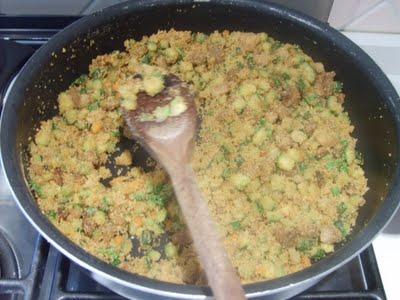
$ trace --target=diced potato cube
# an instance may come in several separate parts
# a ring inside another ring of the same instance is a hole
[[[355,153],[353,149],[349,147],[347,147],[345,151],[345,158],[347,163],[350,164],[354,161],[355,157]]]
[[[233,102],[233,106],[236,112],[238,113],[242,113],[246,106],[246,103],[244,99],[242,98],[238,98]]]
[[[166,244],[164,248],[165,254],[167,258],[172,258],[176,256],[177,254],[177,250],[175,246],[175,245],[170,242]]]
[[[243,174],[239,173],[237,173],[233,175],[232,176],[230,179],[233,184],[238,190],[242,190],[243,189],[250,183],[251,179],[247,176]]]
[[[336,97],[334,96],[329,96],[327,100],[327,105],[330,111],[336,114],[338,114],[342,112],[343,110],[343,108],[341,104],[339,103],[338,102]]]
[[[160,252],[159,252],[155,250],[151,250],[147,255],[153,262],[158,261],[161,257],[161,256]]]
[[[180,64],[180,69],[182,72],[186,72],[194,70],[193,69],[193,64],[190,62],[182,61]]]
[[[70,125],[71,125],[77,121],[78,115],[77,111],[73,109],[66,111],[64,115],[67,123]]]
[[[36,135],[35,140],[36,144],[43,146],[47,146],[50,142],[51,138],[51,132],[45,129],[41,129]]]
[[[172,47],[165,49],[165,54],[167,63],[172,64],[174,64],[179,58],[179,52],[174,48],[170,48]]]
[[[294,130],[293,132],[292,130],[291,137],[293,140],[294,141],[300,144],[302,143],[307,139],[307,135],[302,131],[298,130]]]
[[[122,100],[121,105],[121,106],[127,110],[135,110],[137,106],[137,102],[136,99],[130,98],[131,99],[126,99]]]
[[[96,211],[93,217],[94,222],[98,225],[104,225],[106,221],[106,215],[103,211],[99,210],[96,210]]]
[[[286,153],[282,153],[278,158],[278,167],[283,170],[288,171],[292,170],[294,168],[295,164],[295,160]]]
[[[242,83],[239,89],[239,94],[244,97],[250,96],[250,95],[254,94],[257,90],[256,86],[254,84],[250,83]]]
[[[144,90],[148,95],[153,96],[154,96],[161,92],[164,88],[164,81],[162,77],[160,76],[145,76],[143,80],[143,86]]]
[[[252,141],[255,145],[260,146],[266,140],[267,136],[267,132],[265,128],[260,128],[254,135]]]
[[[298,162],[302,160],[302,156],[301,152],[298,149],[292,148],[290,149],[285,153],[296,162]]]
[[[162,122],[166,120],[170,115],[170,106],[168,105],[164,106],[161,106],[156,108],[153,113],[154,117],[156,122]]]
[[[155,42],[151,41],[150,40],[147,44],[147,49],[152,52],[156,51],[157,49],[157,44]]]
[[[91,128],[91,132],[95,134],[100,132],[103,128],[102,122],[99,120],[97,120],[93,122]]]
[[[59,103],[59,107],[60,113],[63,113],[70,110],[74,108],[74,103],[70,94],[64,92],[60,94],[58,98]]]
[[[301,66],[301,68],[304,78],[307,82],[312,83],[315,81],[315,77],[316,77],[314,69],[307,63],[303,63]]]
[[[266,195],[260,199],[260,203],[262,206],[266,211],[270,211],[274,209],[275,209],[276,205],[275,201],[270,197]]]
[[[132,156],[130,152],[131,151],[125,150],[119,156],[115,158],[116,165],[127,166],[132,164]]]
[[[185,111],[186,111],[187,107],[187,106],[183,97],[179,96],[176,96],[170,103],[170,116],[178,116]]]

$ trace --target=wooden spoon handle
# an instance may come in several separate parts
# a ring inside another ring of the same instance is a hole
[[[207,278],[216,299],[221,300],[233,300],[246,299],[239,279],[231,263],[228,255],[218,234],[217,227],[212,219],[206,202],[203,198],[196,182],[195,175],[190,165],[181,165],[170,170],[170,174],[173,186],[187,225],[190,232],[201,263],[206,272]]]

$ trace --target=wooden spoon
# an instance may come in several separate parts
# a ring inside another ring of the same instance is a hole
[[[194,243],[199,258],[216,299],[227,300],[245,299],[244,292],[237,275],[224,248],[216,227],[212,219],[206,203],[201,194],[196,182],[195,175],[190,165],[190,160],[193,150],[195,136],[197,129],[197,116],[194,98],[187,85],[182,82],[174,75],[168,75],[165,79],[165,87],[162,92],[153,97],[142,92],[138,94],[137,103],[137,109],[133,110],[122,109],[126,124],[124,131],[126,135],[139,141],[151,154],[154,158],[160,162],[169,174],[179,203]],[[187,109],[175,117],[169,117],[163,121],[144,121],[143,116],[153,113],[155,109],[169,104],[177,96],[182,96]]]

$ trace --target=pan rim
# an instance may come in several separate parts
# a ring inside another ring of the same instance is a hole
[[[189,296],[200,299],[211,295],[210,288],[164,282],[127,272],[112,266],[94,257],[72,242],[54,227],[40,211],[39,207],[35,205],[24,178],[25,183],[13,173],[15,166],[21,167],[19,163],[8,158],[7,154],[15,152],[15,145],[8,145],[7,134],[9,120],[14,112],[11,100],[5,102],[0,122],[0,152],[6,179],[15,200],[27,219],[52,245],[69,258],[94,274],[103,276],[109,280],[126,287],[167,297],[185,298]],[[244,285],[247,297],[253,297],[276,293],[282,290],[299,285],[318,276],[325,276],[351,259],[368,246],[371,241],[384,227],[394,215],[399,206],[397,195],[400,195],[400,167],[398,162],[396,169],[393,182],[379,211],[361,231],[341,248],[325,259],[301,271],[276,279]],[[278,5],[259,0],[242,0],[234,2],[225,0],[221,1],[205,1],[220,5],[231,5],[232,10],[237,5],[260,9],[271,14],[276,14],[319,32],[324,32],[329,40],[342,48],[347,48],[346,53],[356,60],[363,61],[364,68],[368,69],[382,91],[383,96],[396,120],[396,133],[398,141],[398,157],[400,157],[400,122],[398,114],[400,110],[399,97],[386,76],[367,54],[352,42],[341,34],[327,25],[310,17]],[[75,34],[81,34],[94,26],[89,24],[93,21],[101,23],[125,12],[130,13],[140,10],[151,10],[152,5],[177,5],[176,1],[149,0],[145,1],[122,3],[80,19],[58,33],[32,56],[20,72],[19,77],[9,91],[7,98],[17,97],[17,89],[23,87],[21,78],[28,78],[30,73],[38,62],[43,61],[56,49],[61,48],[66,37],[71,37]],[[194,2],[185,0],[178,3],[183,5]],[[199,5],[204,1],[196,1]]]

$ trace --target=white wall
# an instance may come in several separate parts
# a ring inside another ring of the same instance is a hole
[[[349,31],[374,32],[396,33],[400,33],[400,0],[335,0],[329,17],[329,22],[333,27],[344,30]]]

